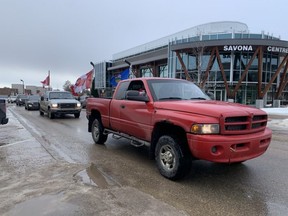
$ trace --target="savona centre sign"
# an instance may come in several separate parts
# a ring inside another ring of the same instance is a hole
[[[225,51],[253,51],[253,49],[251,45],[228,45],[230,46],[226,45],[223,47],[224,52]]]
[[[253,49],[252,45],[225,45],[224,47],[223,45],[223,50],[226,51],[253,51]],[[273,52],[284,53],[288,53],[288,48],[282,47],[280,47],[268,46],[267,49],[268,52]]]

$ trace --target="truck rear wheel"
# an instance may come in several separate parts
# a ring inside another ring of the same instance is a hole
[[[98,121],[100,120],[96,118],[93,122],[92,125],[91,131],[93,140],[94,140],[95,144],[104,144],[106,142],[108,135],[106,135],[102,132],[104,132],[104,128],[101,122],[102,121]]]
[[[175,136],[169,135],[164,135],[160,137],[156,146],[155,155],[156,163],[160,174],[167,178],[171,180],[174,180],[179,179],[189,172],[189,171],[191,167],[191,157],[187,151],[184,147],[185,143]]]

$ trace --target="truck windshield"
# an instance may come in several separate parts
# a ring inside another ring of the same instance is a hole
[[[51,92],[49,96],[50,99],[73,99],[73,97],[71,93],[67,92]]]
[[[40,96],[38,95],[30,95],[29,98],[29,100],[40,100]]]
[[[168,100],[210,100],[210,98],[197,86],[191,82],[185,80],[169,79],[157,79],[153,80],[148,80],[148,84],[150,88],[155,101]]]

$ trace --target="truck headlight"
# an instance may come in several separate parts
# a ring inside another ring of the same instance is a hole
[[[58,106],[58,104],[57,103],[53,103],[51,104],[52,108],[57,108]]]
[[[198,134],[219,134],[220,130],[219,129],[219,124],[193,124],[191,128],[191,133]]]
[[[81,107],[81,103],[77,103],[77,107],[80,108]]]

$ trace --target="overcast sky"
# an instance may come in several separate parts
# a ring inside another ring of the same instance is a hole
[[[76,0],[0,0],[0,87],[11,87],[11,84],[21,84],[21,78],[28,85],[42,86],[40,81],[44,80],[50,70],[52,87],[62,89],[64,84],[68,80],[74,84],[77,78],[91,70],[90,61],[97,62],[111,60],[113,54],[201,24],[219,21],[238,21],[247,24],[251,33],[259,33],[263,31],[288,41],[287,16],[287,3],[283,0],[243,0],[239,1],[223,0],[207,0],[203,1],[183,0]]]

